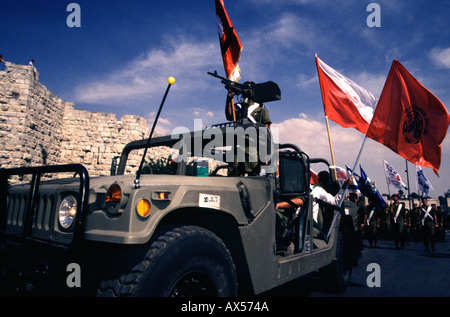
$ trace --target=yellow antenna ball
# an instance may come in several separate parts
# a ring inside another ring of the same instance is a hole
[[[168,83],[172,85],[173,84],[175,83],[175,78],[173,77],[169,77],[168,79]]]

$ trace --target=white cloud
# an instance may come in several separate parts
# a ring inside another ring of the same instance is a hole
[[[450,48],[444,48],[446,49],[435,47],[430,51],[429,56],[432,61],[440,67],[448,69],[450,69]]]
[[[187,92],[201,88],[206,79],[205,73],[198,68],[214,68],[219,60],[218,53],[218,44],[210,42],[193,42],[188,39],[174,38],[166,41],[167,45],[164,49],[153,49],[128,62],[125,66],[98,79],[90,82],[84,82],[75,88],[73,98],[76,102],[98,104],[107,104],[113,106],[118,106],[131,101],[135,102],[151,100],[152,94],[159,99],[166,87],[168,77],[173,76],[177,79],[177,89]]]
[[[213,117],[216,115],[213,112],[200,107],[194,107],[193,113],[194,115],[194,117]]]
[[[280,68],[284,64],[289,64],[298,59],[299,55],[317,48],[316,47],[317,42],[322,38],[316,34],[315,23],[306,18],[289,13],[284,13],[273,18],[270,22],[265,24],[261,27],[252,29],[249,31],[237,29],[240,38],[244,46],[241,58],[240,66],[243,73],[243,77],[252,78],[264,78],[270,72],[279,72]],[[288,57],[287,53],[296,52]]]
[[[279,130],[280,143],[292,143],[297,145],[311,157],[320,157],[328,159],[331,163],[331,155],[325,119],[318,121],[310,118],[305,114],[301,114],[296,118],[292,118],[275,125]],[[339,149],[339,152],[335,152],[336,164],[338,159],[343,164],[353,164],[360,146],[363,139],[362,134],[352,129],[344,129],[336,125],[330,123],[331,141],[334,149]],[[344,151],[341,149],[347,149]]]
[[[312,41],[313,35],[312,30],[305,20],[295,15],[289,14],[285,14],[277,21],[268,27],[268,32],[266,33],[266,37],[270,42],[283,47],[291,47],[299,44],[300,43],[304,44],[308,44]]]
[[[296,86],[302,88],[306,88],[310,89],[312,87],[316,88],[319,87],[319,81],[318,76],[315,72],[312,76],[308,76],[304,74],[300,73],[297,77],[296,82]]]
[[[159,117],[158,121],[155,127],[155,133],[158,135],[170,135],[174,125],[169,119],[163,117]],[[151,129],[154,123],[154,121],[156,117],[156,112],[151,112],[146,115],[145,118],[147,120],[148,124],[148,128]]]

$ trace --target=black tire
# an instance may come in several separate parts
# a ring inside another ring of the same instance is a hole
[[[167,231],[161,235],[150,246],[143,260],[128,273],[121,276],[117,279],[102,282],[97,293],[100,296],[140,296],[163,297],[194,297],[198,296],[217,297],[237,297],[237,281],[235,268],[230,254],[223,242],[213,233],[205,229],[194,226],[181,226]]]
[[[335,259],[328,265],[324,267],[319,270],[320,274],[320,278],[322,283],[327,291],[332,292],[341,292],[345,291],[350,284],[352,269],[350,258],[347,253],[345,244],[346,244],[345,232],[339,231],[338,235],[336,255]]]

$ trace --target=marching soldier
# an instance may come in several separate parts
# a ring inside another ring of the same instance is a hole
[[[437,228],[436,237],[436,241],[439,242],[443,242],[445,241],[445,237],[444,218],[444,214],[442,209],[441,206],[437,206],[436,209]]]
[[[414,241],[418,241],[421,240],[421,234],[422,230],[420,214],[420,208],[415,202],[413,210],[411,212],[411,228],[413,239]]]
[[[390,217],[390,206],[387,205],[384,209],[380,209],[380,216],[379,214],[380,220],[380,233],[384,239],[389,239],[391,238],[392,230],[392,223]]]
[[[380,224],[379,213],[378,209],[369,198],[369,203],[366,208],[366,213],[365,217],[364,222],[361,226],[361,228],[364,227],[366,232],[369,243],[369,248],[377,247],[378,246],[377,239],[377,232]]]
[[[412,235],[411,230],[411,212],[409,209],[405,209],[406,213],[405,228],[405,237],[406,245],[408,246],[410,245],[411,235]],[[406,204],[405,205],[406,207]]]
[[[395,247],[397,250],[404,249],[405,241],[405,237],[407,221],[407,215],[406,211],[405,204],[399,202],[399,194],[395,194],[391,197],[393,198],[393,202],[390,207],[390,214],[392,221],[392,225]],[[400,243],[400,248],[399,246]]]
[[[428,206],[427,198],[423,197],[422,200],[422,204],[420,212],[421,213],[423,232],[423,238],[425,249],[425,251],[429,251],[429,245],[431,244],[432,251],[435,251],[435,229],[437,226],[436,210],[432,206]]]
[[[364,203],[364,196],[361,195],[359,198],[357,193],[350,193],[349,196],[349,200],[357,203],[357,222],[359,225],[358,230],[357,228],[356,233],[358,244],[358,249],[360,258],[362,256],[362,252],[364,248],[363,241],[363,234],[362,230],[366,213],[366,207]]]

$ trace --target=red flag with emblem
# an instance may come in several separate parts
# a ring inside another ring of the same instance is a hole
[[[450,121],[450,117],[444,104],[410,74],[400,62],[394,60],[381,95],[366,136],[386,146],[414,164],[432,168],[437,175],[441,161],[441,144],[445,137]]]
[[[240,59],[240,55],[242,50],[242,45],[235,29],[231,22],[226,10],[224,4],[223,0],[215,0],[215,4],[219,33],[220,46],[225,70],[226,76],[229,79],[235,81],[239,81],[240,77],[240,70],[238,63]]]

